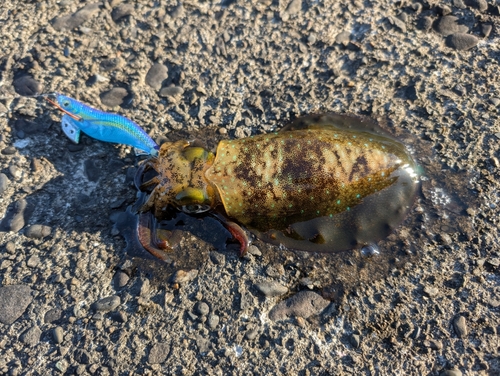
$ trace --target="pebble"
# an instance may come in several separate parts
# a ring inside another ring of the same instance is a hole
[[[349,341],[354,348],[359,348],[361,339],[360,340],[360,335],[358,334],[353,333],[349,338]]]
[[[258,257],[262,256],[262,252],[259,249],[259,248],[254,245],[250,245],[247,250],[247,253]]]
[[[14,209],[11,217],[8,221],[7,226],[7,230],[10,231],[17,232],[24,227],[25,223],[25,219],[24,217],[25,211],[27,207],[27,201],[24,199],[20,199],[14,203]]]
[[[444,347],[443,346],[442,342],[437,340],[432,339],[430,340],[424,341],[424,346],[425,344],[428,348],[429,347],[434,350],[440,350]]]
[[[119,270],[119,271],[116,272],[113,279],[115,288],[121,288],[125,286],[129,282],[130,278],[125,272]]]
[[[62,16],[55,19],[53,24],[53,28],[58,31],[65,30],[71,30],[81,25],[87,21],[95,14],[99,11],[99,7],[100,3],[91,3],[93,4],[88,4],[73,14],[69,15]]]
[[[473,35],[462,33],[456,33],[451,35],[447,39],[447,44],[448,46],[457,50],[468,50],[474,47],[479,43],[479,39]]]
[[[486,11],[488,8],[488,4],[486,0],[469,0],[468,3],[468,4],[482,12]]]
[[[117,22],[118,21],[124,17],[133,14],[134,10],[134,5],[132,4],[120,4],[120,5],[113,9],[111,14],[113,21]]]
[[[153,345],[149,352],[148,361],[148,363],[153,364],[159,364],[164,362],[167,358],[170,352],[170,345],[166,343],[158,343]]]
[[[123,61],[123,60],[118,57],[114,57],[116,58],[111,58],[101,61],[100,66],[100,71],[103,72],[107,72],[112,71],[116,69],[122,65]],[[97,77],[96,75],[96,79],[97,81]]]
[[[105,92],[100,95],[100,99],[102,104],[109,107],[113,107],[118,106],[123,104],[124,100],[124,98],[128,96],[128,92],[125,88],[119,87],[115,87],[110,90]]]
[[[219,323],[220,319],[218,315],[212,313],[208,315],[208,318],[207,323],[210,329],[215,330]]]
[[[176,283],[186,283],[191,281],[195,278],[196,278],[198,274],[198,270],[194,269],[187,272],[183,270],[180,270],[176,271],[172,277],[171,282],[175,284]]]
[[[159,90],[162,86],[163,81],[168,77],[168,68],[164,65],[159,63],[155,63],[149,70],[146,75],[145,80],[147,84],[155,90]]]
[[[9,325],[16,321],[21,316],[32,301],[31,290],[27,285],[9,285],[7,286],[0,287],[0,308],[0,322],[4,324]]]
[[[252,340],[256,338],[259,332],[258,332],[257,328],[252,328],[246,331],[245,338],[248,340]]]
[[[288,292],[288,288],[275,281],[270,281],[272,282],[264,282],[256,284],[255,286],[259,292],[266,296],[267,297],[274,297],[283,295],[287,293]]]
[[[62,327],[58,326],[53,329],[52,334],[53,338],[55,343],[58,344],[62,343],[64,339],[64,332]]]
[[[161,89],[159,95],[162,97],[172,97],[181,96],[184,92],[184,91],[181,87],[175,86],[169,86]]]
[[[287,319],[295,316],[299,316],[306,319],[323,311],[330,303],[318,294],[311,291],[300,291],[298,293],[273,307],[269,313],[269,318],[273,321],[278,321]]]
[[[454,319],[453,324],[456,333],[459,338],[465,338],[467,335],[467,327],[466,320],[464,316],[459,316]]]
[[[422,30],[426,32],[427,32],[432,28],[433,22],[432,18],[426,16],[424,17],[423,17],[419,20],[417,25],[418,29]]]
[[[454,16],[447,15],[437,20],[434,24],[434,29],[440,34],[444,36],[448,36],[455,33],[464,33],[468,32],[468,27],[464,25],[457,24],[458,18]]]
[[[343,31],[337,35],[335,39],[336,43],[342,44],[345,46],[350,42],[350,38],[351,34],[349,31]]]
[[[424,291],[425,295],[426,294],[430,297],[437,295],[439,291],[437,288],[430,286],[425,286],[423,291]]]
[[[0,195],[4,193],[7,189],[10,182],[10,181],[7,176],[3,173],[0,173]]]
[[[461,371],[457,369],[454,369],[450,370],[446,370],[440,373],[440,376],[461,376],[463,375]]]
[[[481,23],[481,33],[483,34],[484,38],[488,38],[491,33],[491,32],[493,28],[492,24],[487,23],[483,23],[482,25]]]
[[[46,312],[44,316],[44,323],[51,323],[61,319],[63,311],[59,308],[53,308]]]
[[[74,354],[74,358],[78,363],[83,364],[89,364],[90,362],[91,357],[88,351],[84,349],[77,349]]]
[[[223,265],[225,264],[225,255],[219,252],[213,251],[211,252],[210,253],[210,258],[211,260],[214,264]]]
[[[57,362],[56,361],[55,368],[58,370],[62,373],[66,373],[67,370],[69,365],[67,361],[64,359],[63,359]]]
[[[119,311],[112,313],[111,316],[112,319],[117,322],[123,323],[127,322],[127,316],[125,312],[121,311]]]
[[[30,346],[34,346],[38,344],[42,333],[39,327],[35,325],[34,326],[28,329],[20,336],[20,340],[24,343]]]
[[[391,24],[392,24],[398,28],[401,32],[405,33],[407,29],[406,30],[406,26],[403,20],[402,20],[397,17],[391,17],[390,20]]]
[[[463,0],[453,0],[453,6],[459,9],[465,9],[466,7],[466,6]]]
[[[204,316],[208,315],[210,310],[208,304],[204,302],[197,302],[194,308],[195,313],[199,315]]]
[[[27,261],[27,266],[33,268],[37,267],[40,263],[40,259],[38,255],[32,255]]]
[[[210,350],[211,342],[200,335],[197,335],[196,338],[196,344],[198,348],[199,353],[202,354],[206,354]]]
[[[25,236],[32,239],[41,239],[50,235],[51,233],[51,227],[44,225],[34,224],[36,225],[31,225],[26,228],[25,231]]]
[[[103,298],[97,301],[93,304],[93,309],[97,312],[107,312],[112,311],[118,307],[120,305],[121,301],[119,296],[113,295],[115,296],[111,296],[104,298]]]
[[[302,6],[302,0],[292,0],[289,4],[286,10],[286,13],[290,16],[291,16],[298,14],[300,10],[301,12]]]
[[[272,278],[277,278],[285,274],[284,266],[281,264],[274,264],[272,265],[268,265],[265,272],[267,276],[271,277]]]
[[[2,148],[1,154],[6,155],[12,155],[16,153],[17,149],[13,146],[9,146],[3,149]]]
[[[42,92],[42,85],[31,76],[25,75],[14,80],[13,85],[16,92],[21,95],[26,96],[31,96],[36,95]]]

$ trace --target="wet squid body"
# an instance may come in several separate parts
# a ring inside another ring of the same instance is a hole
[[[266,242],[297,250],[319,252],[334,252],[355,248],[382,239],[401,223],[413,202],[418,183],[414,162],[402,144],[382,131],[371,119],[339,114],[323,114],[299,118],[279,132],[235,140],[224,140],[219,143],[215,154],[189,141],[167,142],[161,145],[158,156],[150,158],[138,172],[139,187],[150,194],[140,210],[139,238],[144,247],[162,259],[170,244],[159,236],[154,224],[164,216],[166,206],[173,206],[190,214],[207,211],[219,218],[240,243],[242,255],[246,250],[249,242],[241,225]],[[158,174],[144,183],[146,171],[153,169]]]

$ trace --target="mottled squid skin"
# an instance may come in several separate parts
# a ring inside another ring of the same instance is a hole
[[[263,240],[295,249],[308,251],[331,252],[348,249],[384,238],[402,221],[413,201],[417,185],[414,162],[402,144],[383,132],[369,119],[335,114],[305,116],[298,119],[280,132],[255,136],[237,140],[220,141],[215,155],[199,147],[194,147],[184,141],[162,144],[158,157],[150,161],[150,165],[158,172],[157,176],[145,185],[156,185],[142,211],[153,209],[155,216],[161,219],[162,212],[167,205],[183,208],[198,207],[217,209],[228,217],[245,226]]]

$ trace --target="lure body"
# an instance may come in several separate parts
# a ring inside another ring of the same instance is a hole
[[[372,120],[346,115],[327,114],[306,116],[298,119],[280,132],[255,136],[237,140],[226,140],[219,143],[216,154],[184,141],[162,144],[157,157],[149,160],[140,175],[149,167],[159,174],[141,185],[141,189],[150,192],[148,199],[141,209],[142,212],[150,212],[160,221],[167,206],[173,206],[188,213],[210,211],[242,225],[264,241],[297,250],[319,252],[335,252],[359,247],[386,237],[405,217],[413,201],[418,184],[414,162],[402,144],[382,131]],[[243,230],[230,221],[232,235]],[[241,237],[241,253],[246,250],[245,237]]]
[[[58,93],[55,97],[55,101],[50,100],[48,101],[64,112],[62,120],[62,128],[64,132],[73,142],[78,143],[80,136],[80,131],[95,139],[102,141],[123,144],[131,146],[147,154],[153,155],[157,154],[158,146],[142,128],[131,120],[117,114],[108,113],[95,109],[80,102],[74,99]]]

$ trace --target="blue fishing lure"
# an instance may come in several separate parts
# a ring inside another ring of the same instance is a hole
[[[157,156],[159,147],[143,129],[134,122],[122,116],[97,110],[74,99],[57,93],[54,100],[47,98],[48,101],[64,113],[61,122],[62,128],[64,132],[73,142],[78,143],[80,138],[80,131],[91,137],[101,141],[123,144],[131,146],[145,154]]]

